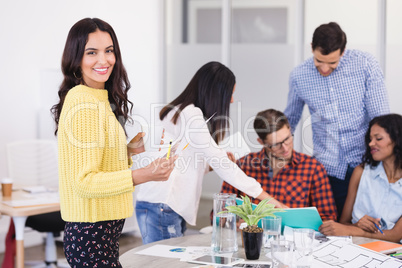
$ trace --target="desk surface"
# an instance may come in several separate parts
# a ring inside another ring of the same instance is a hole
[[[172,267],[178,268],[195,267],[200,266],[200,264],[193,264],[179,261],[178,259],[153,256],[149,256],[145,255],[135,254],[137,252],[157,244],[180,246],[186,247],[193,246],[210,246],[211,240],[211,234],[199,234],[195,235],[190,235],[177,238],[174,238],[156,242],[141,246],[128,251],[121,256],[120,261],[123,267],[127,268],[134,267],[165,267],[163,268]],[[235,255],[245,259],[244,250],[241,246],[241,239],[240,244],[238,252]]]
[[[199,234],[195,235],[192,235],[176,238],[169,239],[152,243],[135,248],[126,252],[120,257],[120,261],[123,267],[127,268],[134,267],[162,267],[166,268],[171,267],[179,268],[196,267],[200,266],[200,265],[184,262],[179,261],[178,259],[144,255],[136,254],[137,252],[157,244],[179,246],[187,247],[194,246],[210,246],[211,240],[211,234]],[[238,238],[239,247],[238,252],[233,254],[234,257],[245,258],[244,248],[241,245],[241,240],[239,236]],[[375,240],[367,238],[361,237],[353,237],[353,244],[360,244],[370,242]],[[263,248],[259,260],[271,260],[265,256],[264,250]]]
[[[14,207],[4,204],[0,202],[0,210],[1,214],[3,214],[14,217],[17,216],[30,216],[35,215],[52,212],[59,211],[60,209],[60,205],[59,203],[40,205],[31,206],[23,207]],[[28,193],[25,192],[21,190],[16,190],[18,191],[13,191],[12,194],[11,198],[5,198],[1,196],[0,201],[12,200],[18,199],[23,199]]]
[[[12,217],[14,222],[16,234],[16,268],[24,268],[24,229],[26,218],[29,216],[42,214],[51,212],[60,211],[60,204],[58,203],[35,205],[23,207],[15,207],[4,204],[2,201],[10,201],[27,199],[30,200],[29,194],[22,190],[12,191],[12,196],[8,198],[0,197],[0,213],[7,215]]]

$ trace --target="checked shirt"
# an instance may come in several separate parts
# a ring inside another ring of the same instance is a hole
[[[237,161],[238,166],[249,176],[254,178],[261,184],[262,188],[274,198],[291,208],[306,207],[315,206],[323,220],[336,220],[337,216],[335,204],[332,193],[330,183],[323,165],[313,158],[304,154],[293,151],[292,161],[286,165],[277,173],[275,177],[272,176],[272,171],[269,166],[269,160],[266,155],[264,148],[260,152],[250,153]],[[239,196],[245,194],[224,181],[221,190],[222,193],[233,193]],[[260,201],[251,199],[255,204]]]
[[[325,77],[320,74],[315,66],[312,58],[307,60],[292,71],[289,81],[289,90],[287,107],[284,112],[288,119],[293,132],[301,117],[304,105],[308,106],[311,117],[311,123],[313,134],[313,154],[324,166],[329,176],[344,180],[348,165],[353,168],[360,163],[365,149],[364,136],[368,128],[369,121],[375,117],[390,112],[389,105],[382,71],[374,57],[367,53],[356,50],[346,50],[337,67],[331,74]],[[310,122],[302,122],[302,128],[310,127]]]

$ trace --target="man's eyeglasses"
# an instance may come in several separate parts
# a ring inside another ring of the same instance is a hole
[[[283,144],[288,145],[293,141],[293,138],[294,134],[292,134],[286,138],[281,142],[276,143],[272,145],[266,144],[264,145],[268,148],[272,150],[277,150],[281,149]]]

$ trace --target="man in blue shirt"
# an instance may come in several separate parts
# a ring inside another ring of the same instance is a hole
[[[346,42],[346,35],[337,23],[332,22],[327,24],[320,25],[313,34],[312,47],[313,56],[298,66],[291,72],[289,82],[289,90],[287,106],[284,112],[288,119],[292,129],[294,131],[301,117],[304,105],[307,104],[310,112],[313,134],[314,155],[325,167],[329,177],[339,216],[341,215],[347,192],[350,177],[354,167],[361,163],[361,159],[365,149],[364,144],[364,136],[368,128],[369,121],[376,116],[389,113],[389,104],[382,71],[374,57],[368,53],[356,50],[345,50]]]

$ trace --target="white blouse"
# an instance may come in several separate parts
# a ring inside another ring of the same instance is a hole
[[[363,172],[360,181],[352,213],[352,223],[356,223],[365,215],[381,219],[382,229],[391,230],[402,215],[402,178],[394,183],[389,183],[382,162],[377,166],[372,168],[370,165],[366,164]]]
[[[246,175],[236,164],[229,160],[225,151],[217,145],[210,134],[201,110],[193,105],[189,105],[182,110],[175,126],[171,120],[177,109],[172,109],[160,124],[165,128],[164,144],[168,144],[171,138],[174,145],[176,141],[181,140],[178,150],[179,156],[175,163],[175,167],[167,181],[161,182],[147,182],[136,187],[137,195],[137,200],[153,203],[164,203],[168,205],[177,213],[182,216],[187,223],[195,226],[202,188],[202,181],[205,173],[209,171],[209,165],[225,181],[254,198],[260,195],[263,191],[261,185],[253,178]],[[188,147],[182,150],[188,142]]]

